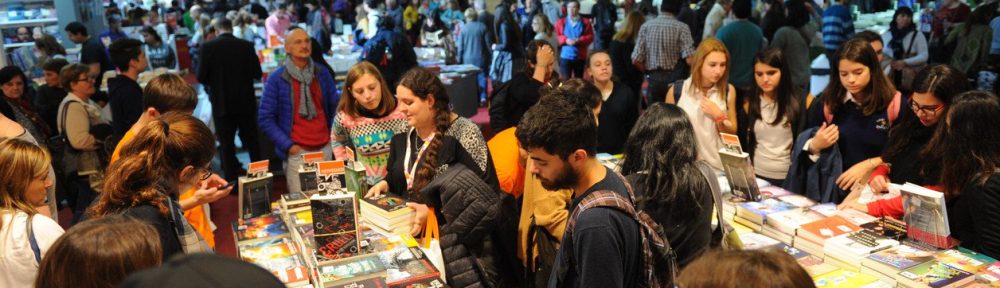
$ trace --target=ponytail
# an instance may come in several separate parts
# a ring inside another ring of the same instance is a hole
[[[208,128],[203,122],[189,115],[175,112],[169,112],[143,126],[131,141],[123,146],[120,154],[121,158],[108,167],[105,177],[104,190],[89,211],[90,216],[95,217],[124,213],[127,209],[147,203],[156,207],[163,216],[169,215],[169,210],[166,202],[168,195],[176,195],[180,183],[179,174],[186,166],[201,167],[207,166],[215,152],[214,137]]]

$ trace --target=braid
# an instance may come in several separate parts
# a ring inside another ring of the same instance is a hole
[[[423,158],[424,159],[414,178],[414,182],[412,187],[411,200],[422,203],[423,199],[419,192],[436,176],[436,168],[440,166],[438,159],[440,148],[443,142],[442,140],[450,126],[450,112],[446,110],[437,110],[435,117],[436,134],[428,145]]]

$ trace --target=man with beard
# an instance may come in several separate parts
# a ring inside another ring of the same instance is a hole
[[[569,216],[573,214],[584,198],[597,191],[612,191],[630,200],[630,192],[623,177],[600,163],[595,157],[597,142],[597,124],[591,109],[581,101],[573,101],[572,97],[556,97],[563,92],[558,89],[527,111],[515,133],[519,141],[533,163],[527,167],[532,175],[538,178],[544,188],[550,190],[569,189],[573,191],[573,197],[569,207]],[[638,223],[627,214],[613,208],[599,206],[588,209],[577,215],[574,227],[566,229],[554,262],[548,287],[635,287],[642,284],[642,247]]]

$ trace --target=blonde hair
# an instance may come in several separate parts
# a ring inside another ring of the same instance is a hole
[[[392,93],[390,92],[389,87],[384,78],[377,68],[373,64],[363,61],[352,66],[348,71],[344,85],[343,92],[338,105],[338,111],[346,114],[352,117],[359,117],[358,104],[354,95],[352,87],[355,82],[365,75],[372,75],[380,86],[380,94],[381,94],[379,106],[373,112],[379,115],[383,115],[395,110],[397,104]]]
[[[700,83],[703,83],[704,77],[701,72],[701,70],[707,58],[711,53],[716,52],[724,53],[727,63],[726,69],[724,70],[722,78],[715,84],[716,88],[720,91],[719,94],[722,100],[726,99],[726,90],[728,83],[728,78],[730,70],[729,61],[731,58],[724,44],[720,41],[714,38],[708,38],[703,40],[697,49],[694,55],[691,68],[691,88],[700,90],[702,89]]]
[[[636,11],[629,12],[625,20],[624,25],[614,36],[612,40],[624,42],[629,42],[634,41],[637,35],[640,28],[645,21],[645,17],[642,12]]]
[[[38,212],[33,204],[29,203],[25,194],[31,182],[36,179],[47,177],[51,161],[48,152],[33,143],[24,140],[13,138],[0,141],[0,210],[11,212],[20,211],[32,216]],[[0,228],[4,224],[0,223]]]

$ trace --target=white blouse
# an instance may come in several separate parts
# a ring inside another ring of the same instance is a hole
[[[20,211],[13,213],[6,211],[0,212],[2,224],[0,231],[2,255],[0,253],[0,287],[33,287],[39,266],[31,248],[27,231],[28,215]],[[43,256],[50,247],[65,231],[51,218],[37,214],[32,218],[32,228],[40,251]]]
[[[718,152],[721,146],[721,142],[718,129],[713,118],[702,111],[700,103],[706,100],[702,95],[700,90],[691,85],[692,80],[689,78],[683,82],[681,98],[676,104],[685,111],[694,129],[694,134],[697,142],[698,159],[707,161],[714,169],[722,170],[723,168]],[[712,102],[722,111],[728,111],[727,106],[726,96],[721,94],[720,90],[713,86],[707,93],[708,97],[707,100]]]

